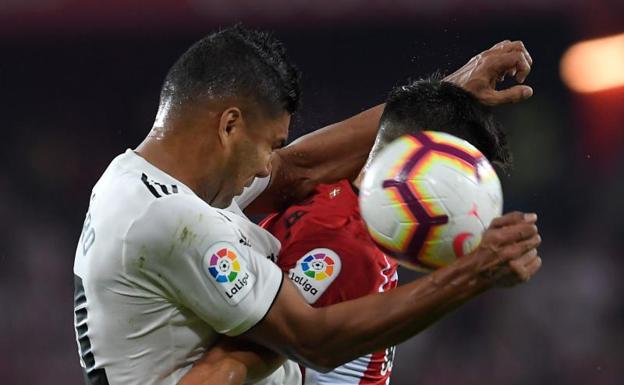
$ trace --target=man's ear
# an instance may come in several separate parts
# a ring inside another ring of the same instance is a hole
[[[219,125],[218,130],[219,139],[221,144],[226,147],[230,145],[231,141],[235,136],[241,132],[244,127],[244,122],[241,110],[237,107],[227,107],[222,113],[220,117]]]

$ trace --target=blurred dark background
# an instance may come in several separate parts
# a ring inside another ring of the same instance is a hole
[[[169,66],[193,42],[212,30],[240,21],[249,26],[274,30],[287,46],[290,56],[303,72],[303,107],[294,120],[291,139],[344,118],[383,101],[391,87],[438,70],[448,73],[464,64],[470,57],[503,39],[523,39],[535,62],[527,83],[535,88],[535,97],[524,103],[495,110],[508,130],[517,168],[508,176],[502,176],[507,210],[537,211],[541,218],[543,270],[525,286],[487,293],[398,348],[392,383],[396,385],[527,384],[624,384],[624,284],[619,276],[624,270],[624,84],[589,93],[571,92],[560,78],[560,61],[565,51],[577,41],[624,33],[624,1],[538,0],[419,1],[239,0],[226,2],[155,0],[149,2],[53,0],[1,0],[0,5],[0,123],[2,127],[0,195],[0,384],[82,384],[72,322],[72,262],[91,188],[113,157],[138,143],[150,129],[156,110],[160,85]],[[624,72],[624,40],[605,61],[622,60],[619,71]],[[414,273],[401,270],[402,281],[413,279]]]

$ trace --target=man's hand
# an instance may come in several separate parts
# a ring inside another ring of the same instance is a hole
[[[525,85],[518,85],[502,90],[496,90],[496,83],[504,80],[506,76],[514,77],[518,83],[524,83],[530,71],[533,62],[530,55],[521,41],[513,41],[506,40],[496,44],[491,48],[475,56],[461,68],[448,76],[444,80],[455,84],[472,93],[481,103],[491,106],[519,102],[532,96],[533,92],[532,87]]]
[[[536,224],[537,216],[533,214],[525,214],[518,212],[513,212],[493,220],[488,230],[484,233],[482,241],[477,249],[473,253],[478,262],[477,268],[480,275],[491,281],[491,285],[502,286],[512,286],[529,280],[541,267],[541,259],[537,253],[537,247],[542,243]]]
[[[343,121],[313,132],[300,138],[286,147],[277,151],[271,162],[272,172],[269,188],[245,209],[246,214],[263,214],[281,210],[296,201],[304,199],[320,183],[331,183],[345,178],[352,180],[358,175],[366,160],[378,130],[379,120],[385,106],[381,104]],[[522,42],[503,41],[477,55],[461,68],[444,79],[472,93],[481,103],[491,106],[522,101],[534,94],[532,88],[525,85],[518,85],[502,90],[496,90],[496,84],[508,75],[523,83],[531,69],[532,59]]]

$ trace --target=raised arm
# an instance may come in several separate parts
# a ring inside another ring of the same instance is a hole
[[[352,179],[356,177],[367,158],[378,129],[378,123],[385,105],[381,104],[352,117],[305,135],[284,148],[275,152],[272,161],[271,180],[268,189],[246,208],[246,213],[253,214],[277,211],[286,207],[292,202],[304,199],[320,183],[329,183],[344,179]],[[527,85],[518,85],[502,90],[496,90],[497,82],[502,81],[507,76],[513,77],[522,84],[531,70],[532,59],[521,41],[503,41],[471,58],[463,67],[444,78],[474,94],[481,103],[492,106],[522,101],[530,97],[534,91]]]
[[[320,183],[328,183],[347,178],[355,178],[364,164],[374,141],[378,128],[378,124],[384,104],[372,108],[345,120],[320,129],[301,137],[289,145],[275,152],[271,162],[271,179],[269,187],[244,210],[247,214],[263,213],[279,211],[287,207],[290,203],[302,200]]]

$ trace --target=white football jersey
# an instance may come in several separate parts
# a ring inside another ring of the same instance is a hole
[[[88,211],[75,256],[75,328],[81,362],[85,375],[85,382],[90,385],[175,385],[206,349],[215,344],[220,334],[235,336],[245,332],[258,323],[268,312],[281,286],[282,274],[279,268],[267,258],[276,256],[280,247],[279,241],[266,231],[248,220],[234,202],[232,212],[211,207],[179,181],[152,165],[132,151],[128,150],[111,163],[93,189]],[[289,361],[262,384],[300,384],[301,376],[295,364]],[[240,197],[245,200],[266,186],[268,178],[256,182]]]

